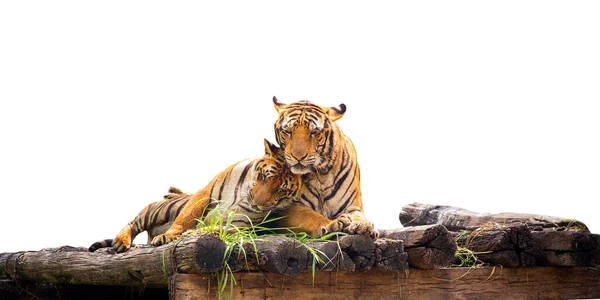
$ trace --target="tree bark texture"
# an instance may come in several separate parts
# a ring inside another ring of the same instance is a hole
[[[501,265],[505,267],[520,267],[535,266],[542,253],[535,243],[527,225],[514,225],[504,227],[500,226],[484,229],[480,228],[471,232],[472,233],[459,236],[458,241],[461,246],[478,253],[477,256],[480,260],[493,265]]]
[[[412,267],[422,269],[430,269],[448,267],[454,261],[454,257],[457,249],[457,244],[454,236],[442,225],[426,225],[422,226],[416,226],[390,230],[380,230],[380,239],[386,239],[400,240],[404,241],[404,248],[408,255],[408,264]]]
[[[527,224],[532,230],[541,229],[567,230],[576,231],[589,232],[587,226],[581,222],[573,219],[532,214],[508,213],[491,214],[485,213],[478,213],[457,207],[417,203],[413,203],[403,207],[398,218],[404,227],[410,226],[440,224],[446,226],[448,230],[453,231],[467,230],[471,231],[490,223],[497,223],[501,225],[506,225]]]
[[[67,246],[43,251],[32,251],[0,254],[0,279],[6,279],[25,280],[42,283],[86,284],[97,285],[125,285],[166,286],[167,278],[173,274],[173,267],[180,273],[190,273],[211,272],[221,268],[225,246],[219,238],[211,234],[198,235],[184,236],[181,240],[158,247],[132,247],[129,251],[120,254],[102,253],[89,253],[86,248],[76,248]]]

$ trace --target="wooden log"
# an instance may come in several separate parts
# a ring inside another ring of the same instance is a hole
[[[227,263],[232,272],[241,271],[241,270],[250,271],[256,271],[260,270],[260,266],[266,264],[267,258],[264,253],[259,251],[255,251],[254,245],[250,243],[245,243],[242,245],[234,245],[229,255]]]
[[[600,235],[574,231],[535,231],[531,233],[535,242],[541,250],[540,264],[547,266],[559,266],[570,267],[574,266],[591,267],[596,267],[600,266]]]
[[[512,226],[497,226],[485,228],[480,228],[459,239],[459,244],[466,248],[475,252],[491,252],[476,255],[481,261],[495,265],[501,265],[505,267],[534,266],[541,256],[539,249],[534,241],[527,225],[514,225]]]
[[[308,247],[313,247],[320,256],[326,263],[325,265],[318,265],[317,271],[330,271],[334,270],[343,271],[349,271],[361,269],[369,269],[374,267],[389,271],[403,270],[407,268],[407,255],[403,250],[403,241],[387,239],[379,239],[375,241],[371,238],[359,235],[350,235],[341,237],[338,241],[316,242],[308,243]],[[312,262],[312,258],[309,254],[309,259],[308,268],[311,268]]]
[[[403,241],[399,240],[383,239],[381,238],[375,241],[375,267],[382,270],[391,271],[395,271],[404,270],[408,268],[408,253],[404,252]]]
[[[214,234],[191,234],[185,236],[179,241],[158,247],[146,246],[137,246],[124,253],[116,254],[105,248],[91,254],[84,248],[63,247],[41,251],[6,253],[0,254],[0,279],[13,279],[56,284],[60,283],[102,285],[128,285],[165,286],[168,282],[167,278],[174,273],[190,273],[213,272],[222,269],[226,245]],[[229,267],[234,271],[246,269],[259,270],[292,276],[313,265],[309,257],[309,249],[296,240],[278,236],[264,236],[235,249],[228,259]],[[339,242],[324,242],[316,247],[321,258],[328,258],[325,264],[317,266],[319,270],[355,270],[357,262],[360,268],[371,268],[377,261],[382,268],[389,270],[403,269],[401,251],[403,246],[398,242],[379,242],[379,251],[371,238],[358,235],[341,237]],[[397,253],[401,253],[396,257],[392,256]]]
[[[542,250],[541,263],[546,266],[569,267],[576,266],[585,266],[598,268],[600,265],[598,258],[600,255],[600,251],[586,252],[566,252]]]
[[[298,250],[306,250],[306,259],[305,266],[302,270],[306,268],[312,269],[313,265],[313,255],[317,255],[323,263],[315,262],[315,271],[328,271],[337,270],[352,271],[356,268],[354,263],[347,253],[343,252],[338,242],[332,241],[320,241],[318,242],[311,242],[307,243],[306,247],[294,247]],[[250,243],[245,243],[242,250],[236,244],[228,261],[229,266],[232,271],[253,271],[264,270],[268,260],[267,254],[263,251],[255,252],[255,247]],[[298,273],[301,269],[297,269],[294,273]],[[301,260],[302,256],[297,258]]]
[[[317,272],[314,276],[309,272],[303,272],[294,277],[290,277],[267,273],[244,272],[236,274],[236,284],[231,295],[227,286],[225,297],[232,295],[232,299],[397,299],[563,299],[589,299],[600,298],[600,270],[585,268],[552,268],[548,267],[514,268],[487,267],[473,269],[459,268],[428,270],[412,269],[400,272],[368,271],[342,272]],[[175,278],[175,300],[191,299],[217,299],[216,284],[198,275],[177,274]]]
[[[590,232],[586,225],[576,220],[558,217],[530,214],[508,213],[491,214],[485,213],[479,213],[456,207],[448,206],[424,204],[420,203],[413,203],[403,207],[400,213],[399,218],[403,226],[414,226],[421,225],[440,224],[446,226],[448,230],[453,231],[467,230],[472,231],[488,223],[497,223],[501,225],[526,224],[533,229],[537,228],[544,229],[552,228],[556,230],[576,230],[584,232]]]
[[[193,234],[182,237],[179,241],[158,247],[147,246],[143,247],[134,247],[125,253],[115,254],[106,249],[92,253],[83,248],[64,247],[40,251],[9,253],[0,253],[0,279],[20,279],[43,283],[59,283],[105,285],[132,285],[163,286],[167,285],[167,278],[172,275],[174,270],[179,273],[190,273],[213,272],[222,268],[226,246],[215,234]],[[240,252],[235,252],[228,258],[233,270],[244,269],[247,257],[250,261],[250,265],[257,269],[279,274],[294,275],[304,270],[307,265],[307,249],[296,240],[277,236],[267,236],[255,240],[253,244],[247,243],[243,246],[247,253],[246,258],[240,258]],[[258,260],[251,261],[258,255]]]
[[[248,257],[256,257],[254,248],[259,251],[259,259],[258,268],[262,270],[278,274],[293,276],[306,269],[308,256],[306,248],[297,240],[279,236],[266,236],[254,240],[254,245],[247,243],[245,247]]]
[[[317,263],[315,266],[317,271],[331,271],[335,270],[342,271],[353,271],[357,268],[355,264],[348,254],[342,251],[341,246],[338,242],[330,241],[325,242],[310,242],[306,245],[313,248],[315,253],[309,253],[308,256],[307,268],[312,270],[313,262],[313,255],[317,255],[324,263]]]
[[[569,251],[573,252],[578,251],[588,251],[595,250],[599,248],[600,235],[582,232],[572,231],[535,231],[531,233],[541,249],[545,250],[560,251]]]
[[[447,267],[453,262],[457,247],[456,241],[453,235],[442,225],[426,225],[387,230],[380,230],[380,237],[404,241],[404,248],[408,255],[408,264],[412,267],[422,269],[432,269],[436,268]]]
[[[376,259],[375,254],[375,248],[376,248],[374,240],[369,237],[361,235],[346,235],[338,238],[338,240],[342,250],[347,253],[354,263],[357,269],[363,269],[367,270],[371,268],[375,263]]]
[[[179,241],[158,247],[134,247],[128,251],[120,254],[90,253],[84,248],[62,247],[45,251],[32,251],[0,254],[0,279],[26,280],[41,283],[58,283],[104,285],[125,285],[166,286],[168,277],[172,275],[174,267],[180,273],[194,273],[214,271],[219,268],[223,259],[224,245],[217,237],[211,234],[191,235],[182,237]]]

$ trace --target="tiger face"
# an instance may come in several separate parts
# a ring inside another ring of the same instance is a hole
[[[327,164],[331,157],[334,150],[333,147],[334,140],[333,131],[333,123],[342,117],[346,110],[346,106],[342,103],[337,107],[323,107],[313,104],[308,101],[301,101],[289,104],[279,103],[276,97],[272,97],[275,108],[279,114],[279,117],[275,123],[275,133],[277,141],[284,151],[284,158],[292,173],[297,174],[305,174],[317,170],[322,166]]]
[[[288,207],[300,193],[301,181],[301,177],[291,172],[285,164],[283,150],[266,140],[265,141],[265,155],[256,162],[254,169],[254,182],[248,193],[248,201],[261,210],[280,210]]]

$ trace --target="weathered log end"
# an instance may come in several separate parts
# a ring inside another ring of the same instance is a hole
[[[376,259],[374,254],[375,250],[375,243],[372,238],[361,235],[347,235],[345,236],[339,237],[339,242],[342,250],[346,252],[355,264],[357,269],[363,269],[367,270],[371,268],[374,264]]]
[[[405,250],[408,256],[407,261],[410,266],[414,268],[421,269],[433,269],[447,267],[454,261],[454,257],[449,259],[448,255],[444,252],[434,248],[420,247],[406,248]]]
[[[308,254],[307,268],[312,269],[314,264],[316,271],[331,271],[335,270],[342,271],[355,271],[356,266],[348,254],[341,250],[341,245],[336,241],[327,241],[325,242],[311,242],[306,245],[312,249]],[[318,263],[312,259],[316,255],[322,263]]]
[[[425,225],[389,230],[380,230],[380,236],[384,238],[390,238],[396,240],[404,240],[404,249],[408,255],[407,261],[411,267],[423,269],[431,269],[444,267],[448,267],[454,260],[457,248],[457,244],[455,238],[452,233],[447,230],[445,226],[441,225]]]
[[[575,267],[600,267],[600,235],[574,231],[535,231],[531,233],[534,241],[541,251],[541,255],[539,265],[550,266]]]
[[[265,255],[266,260],[264,265],[259,265],[259,268],[273,273],[291,276],[295,275],[306,269],[308,256],[306,247],[298,241],[280,236],[269,236],[255,240],[255,242],[257,249],[261,249]]]
[[[528,226],[526,225],[504,226],[495,226],[481,227],[467,235],[459,237],[459,243],[464,247],[472,251],[482,253],[478,255],[479,259],[485,262],[496,265],[501,265],[505,267],[515,267],[534,266],[541,256],[540,252],[534,241]]]
[[[233,272],[242,270],[249,271],[256,271],[260,269],[259,266],[265,265],[267,259],[264,252],[260,251],[257,252],[253,244],[251,243],[245,243],[242,245],[235,245],[231,251],[228,258],[228,266]]]
[[[197,266],[204,270],[208,272],[216,271],[221,269],[223,265],[226,246],[224,242],[220,238],[214,234],[204,234],[203,237],[196,240],[197,251],[195,251],[195,259]]]
[[[404,252],[403,241],[400,240],[384,239],[381,238],[375,241],[375,266],[380,269],[388,271],[394,271],[403,270],[408,268],[407,257],[408,259],[408,254]]]

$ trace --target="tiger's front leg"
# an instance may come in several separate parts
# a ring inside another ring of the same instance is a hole
[[[210,201],[207,197],[202,197],[197,194],[192,196],[188,203],[184,207],[171,226],[164,234],[157,235],[152,239],[151,244],[155,246],[166,244],[176,239],[180,236],[187,230],[193,228],[197,221],[196,220],[202,217],[204,212]]]
[[[349,215],[342,215],[335,219],[330,219],[322,215],[308,207],[298,204],[294,204],[281,212],[282,219],[278,221],[280,227],[288,228],[295,232],[304,232],[314,237],[320,237],[333,232],[341,232],[352,223]]]

